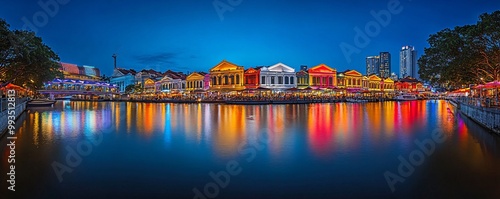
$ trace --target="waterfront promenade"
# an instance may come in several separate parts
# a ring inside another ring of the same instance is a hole
[[[455,98],[451,99],[462,113],[484,127],[492,131],[498,135],[500,135],[500,108],[498,98],[478,98],[464,97]]]
[[[13,116],[16,118],[13,121],[17,120],[22,114],[26,109],[27,98],[16,98],[14,102],[10,102],[5,98],[1,99],[0,100],[0,137],[2,137],[8,126],[11,119],[8,117]]]

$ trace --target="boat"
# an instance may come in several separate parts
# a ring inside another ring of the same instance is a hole
[[[28,101],[26,106],[29,107],[50,107],[57,101],[53,100],[43,100],[37,99],[39,100],[32,100]]]
[[[418,100],[417,96],[412,94],[401,94],[403,95],[399,95],[395,97],[395,100],[398,101],[409,101]]]

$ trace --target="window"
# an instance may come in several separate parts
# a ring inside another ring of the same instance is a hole
[[[228,76],[224,76],[224,80],[223,85],[227,85],[229,81],[229,80]]]
[[[271,84],[275,84],[275,77],[273,76],[271,76]]]
[[[289,84],[289,77],[285,77],[285,84]]]
[[[294,77],[290,77],[290,84],[294,84],[295,82],[294,81]]]
[[[236,84],[240,84],[240,76],[238,75],[236,75]]]
[[[278,84],[283,84],[283,77],[279,76],[281,77],[278,77]]]
[[[264,75],[263,77],[262,75],[261,80],[261,84],[266,84],[266,81],[264,80],[266,80]]]

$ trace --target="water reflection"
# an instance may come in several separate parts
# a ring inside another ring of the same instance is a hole
[[[26,115],[27,119],[18,128],[18,146],[20,151],[26,151],[18,160],[29,165],[38,165],[47,173],[53,172],[51,164],[54,160],[65,161],[65,146],[75,146],[78,141],[87,140],[99,133],[105,134],[103,144],[95,149],[96,153],[86,158],[84,164],[67,180],[73,183],[86,179],[104,190],[118,191],[109,184],[109,179],[124,179],[123,175],[152,183],[146,184],[150,189],[175,191],[175,186],[162,186],[166,181],[189,191],[193,185],[193,181],[203,181],[208,171],[222,167],[228,161],[243,158],[238,149],[241,145],[267,132],[274,139],[258,155],[254,163],[246,165],[244,177],[239,178],[241,184],[233,184],[237,193],[255,185],[254,180],[268,182],[266,186],[280,190],[278,185],[290,182],[305,186],[308,190],[326,193],[348,191],[349,184],[337,179],[348,179],[357,183],[356,187],[360,187],[391,196],[381,175],[384,171],[397,167],[397,156],[411,153],[416,147],[413,140],[429,138],[433,130],[440,129],[449,136],[448,141],[437,147],[435,154],[418,169],[426,179],[410,178],[403,186],[427,187],[419,184],[443,180],[443,184],[454,182],[453,174],[467,175],[471,179],[500,178],[500,171],[492,170],[500,164],[500,141],[466,118],[462,118],[453,107],[443,101],[424,101],[369,103],[360,104],[344,103],[297,105],[272,105],[248,106],[209,104],[175,104],[71,102],[57,102],[55,109],[32,109]],[[27,171],[26,176],[20,175],[20,179],[35,183],[28,187],[49,184],[53,193],[63,192],[70,195],[73,190],[64,184],[58,184],[56,179],[47,180],[43,177],[31,178]],[[105,173],[106,178],[95,176],[91,179],[87,176],[89,171],[99,171],[101,167],[118,168],[116,172]],[[463,167],[457,168],[452,173],[444,168],[455,166],[454,162],[460,162]],[[146,177],[137,177],[142,176],[169,176],[161,181]],[[317,181],[333,183],[332,187],[318,186]],[[8,151],[2,148],[2,158],[7,159]],[[371,181],[358,177],[359,173],[369,176]],[[467,188],[487,192],[480,186]],[[147,170],[137,169],[144,165],[149,165]],[[7,170],[2,164],[2,172]],[[129,189],[134,187],[123,185]],[[24,166],[28,171],[30,166]]]

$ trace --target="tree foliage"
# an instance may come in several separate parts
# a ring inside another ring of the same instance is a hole
[[[125,87],[125,93],[128,94],[137,93],[141,93],[143,91],[143,87],[142,89],[141,85],[135,84],[131,84]]]
[[[420,77],[424,80],[431,82],[429,83],[444,85],[448,87],[459,87],[463,85],[482,83],[495,80],[500,80],[500,11],[496,11],[490,14],[485,13],[480,16],[477,24],[472,25],[458,26],[453,29],[445,29],[431,35],[428,40],[430,47],[424,49],[424,55],[418,60]]]
[[[15,84],[37,89],[41,88],[44,82],[52,80],[57,76],[63,76],[60,71],[59,58],[57,54],[51,50],[51,48],[44,44],[41,38],[36,36],[34,32],[19,30],[10,30],[8,25],[4,20],[0,19],[0,79],[7,83],[11,82]]]

